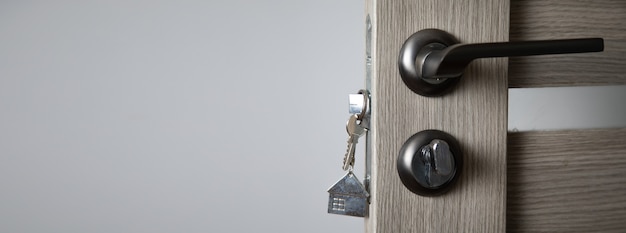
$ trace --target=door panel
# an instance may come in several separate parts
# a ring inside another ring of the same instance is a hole
[[[623,232],[626,227],[624,219],[626,215],[626,143],[626,128],[620,129],[582,130],[523,132],[508,133],[507,232]]]
[[[623,59],[626,55],[626,4],[621,1],[537,1],[515,1],[509,7],[509,1],[489,0],[470,1],[452,0],[366,0],[366,11],[372,22],[371,47],[371,75],[366,82],[372,98],[372,111],[368,145],[370,180],[366,183],[371,194],[369,215],[366,219],[366,232],[481,232],[528,231],[607,231],[624,229],[626,194],[626,148],[622,145],[626,137],[626,129],[509,133],[507,162],[507,121],[508,87],[531,87],[626,84],[626,65]],[[444,96],[432,98],[419,96],[408,89],[399,76],[397,65],[399,50],[406,39],[413,33],[425,28],[435,28],[450,32],[462,43],[496,42],[514,40],[551,39],[585,37],[605,37],[605,52],[592,54],[573,54],[510,59],[504,58],[480,59],[470,64],[456,89]],[[396,167],[397,154],[405,141],[413,134],[426,129],[438,129],[451,134],[460,142],[464,155],[464,166],[459,180],[449,193],[435,197],[424,197],[414,194],[404,187],[399,178]]]
[[[442,97],[433,98],[423,97],[411,92],[403,83],[398,73],[397,60],[400,47],[411,34],[425,28],[437,28],[450,32],[462,42],[508,41],[508,1],[493,0],[471,1],[411,0],[368,0],[367,8],[373,24],[373,74],[371,78],[372,114],[370,137],[371,150],[370,215],[366,220],[367,232],[503,232],[505,228],[507,97],[507,58],[479,60],[472,63],[454,92]],[[460,142],[465,156],[462,176],[450,192],[439,197],[423,197],[414,194],[404,187],[399,178],[396,167],[397,153],[404,142],[413,134],[426,129],[438,129],[453,135]]]
[[[572,130],[558,131],[512,132],[508,134],[507,231],[513,232],[622,232],[626,227],[626,178],[626,129],[603,129],[599,130]],[[613,0],[583,1],[532,0],[511,2],[511,40],[526,40],[583,37],[603,37],[605,41],[605,52],[599,53],[558,56],[518,57],[509,59],[509,87],[530,87],[616,85],[626,85],[626,2]]]

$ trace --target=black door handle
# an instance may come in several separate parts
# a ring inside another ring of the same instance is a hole
[[[413,92],[425,96],[439,96],[450,90],[459,80],[466,66],[472,61],[479,58],[560,54],[594,52],[603,51],[604,47],[603,38],[597,38],[531,41],[466,44],[461,44],[450,34],[444,31],[436,29],[426,29],[417,32],[407,39],[401,49],[398,61],[399,71],[404,82]]]

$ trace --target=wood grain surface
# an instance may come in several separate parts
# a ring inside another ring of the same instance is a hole
[[[626,85],[626,0],[578,0],[574,1],[552,0],[525,0],[523,1],[511,1],[510,36],[511,41],[597,37],[602,37],[605,41],[605,51],[597,53],[518,57],[510,58],[509,77],[509,87],[542,87],[565,86],[610,85]]]
[[[626,228],[626,128],[620,129],[549,131],[510,133],[508,137],[508,179],[507,212],[507,232],[624,232]]]
[[[373,19],[375,52],[373,59],[374,73],[371,83],[372,99],[372,120],[371,124],[372,168],[370,216],[366,220],[366,231],[387,233],[418,232],[505,232],[507,101],[507,58],[478,60],[471,64],[456,89],[443,97],[429,98],[420,96],[410,91],[403,83],[398,73],[397,62],[400,47],[409,36],[421,29],[436,28],[450,32],[463,43],[501,41],[508,41],[509,2],[500,0],[367,0],[367,10]],[[414,194],[404,187],[399,178],[396,167],[396,161],[400,146],[412,135],[425,129],[438,129],[453,135],[459,141],[464,152],[465,163],[459,181],[449,193],[436,197],[424,197]]]

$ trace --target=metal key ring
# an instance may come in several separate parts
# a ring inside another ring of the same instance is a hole
[[[369,110],[368,107],[370,103],[370,98],[369,100],[370,95],[369,91],[365,89],[362,89],[358,91],[358,94],[362,94],[364,98],[363,102],[363,104],[364,102],[362,112],[357,115],[357,119],[359,120],[363,120],[367,114]]]

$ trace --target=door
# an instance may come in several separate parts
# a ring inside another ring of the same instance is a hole
[[[368,56],[372,56],[367,85],[371,92],[372,112],[368,139],[370,208],[366,223],[366,232],[534,232],[539,231],[562,232],[619,232],[626,228],[626,159],[626,129],[507,132],[507,118],[509,88],[599,85],[626,85],[626,3],[622,1],[525,1],[489,0],[471,1],[449,0],[366,0],[366,11],[371,28],[368,32]],[[478,59],[472,62],[453,91],[440,97],[424,97],[413,93],[401,80],[397,65],[398,53],[404,41],[413,33],[425,28],[435,28],[449,32],[462,43],[471,43],[588,37],[604,37],[606,50],[601,53],[534,57]],[[435,197],[423,197],[410,192],[402,183],[397,172],[396,161],[400,148],[411,135],[427,129],[437,129],[453,135],[461,145],[464,157],[463,169],[458,181],[448,193]]]

